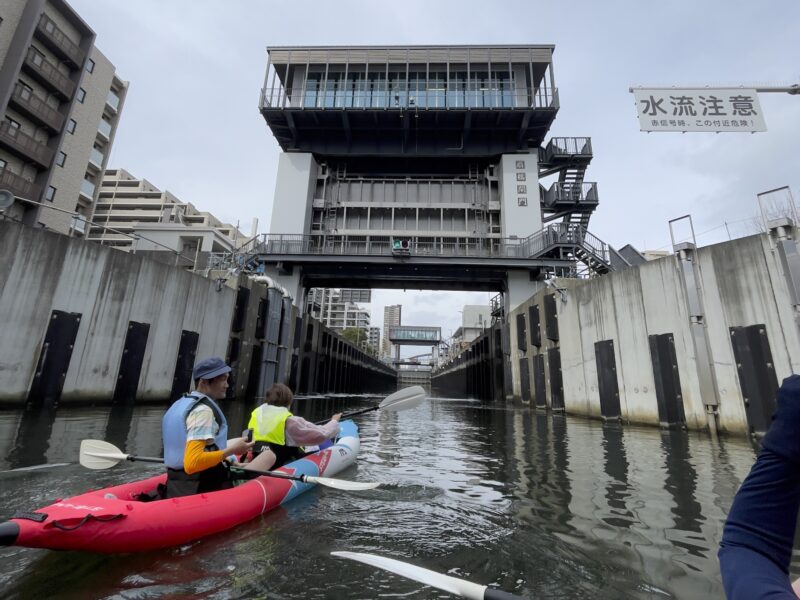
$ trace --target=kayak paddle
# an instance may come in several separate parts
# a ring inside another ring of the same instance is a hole
[[[80,464],[86,468],[98,470],[110,468],[123,461],[140,462],[163,463],[163,458],[137,456],[126,454],[110,443],[100,440],[85,439],[81,441],[79,460]],[[316,484],[341,490],[352,491],[358,491],[372,489],[381,485],[376,482],[358,482],[331,478],[306,475],[294,475],[278,471],[258,471],[232,466],[236,470],[275,478],[286,479],[311,484]]]
[[[445,575],[404,562],[371,554],[342,551],[334,551],[332,555],[361,562],[445,591],[454,595],[460,596],[473,600],[523,600],[522,597],[516,595]]]
[[[343,414],[342,419],[347,419],[353,416],[381,409],[389,411],[399,411],[413,408],[419,405],[425,398],[427,394],[424,388],[420,386],[411,386],[397,391],[387,397],[376,406],[371,407]],[[316,424],[323,424],[329,421],[321,421]]]

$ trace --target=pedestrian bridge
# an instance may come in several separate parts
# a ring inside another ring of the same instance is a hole
[[[388,333],[388,339],[392,344],[405,345],[416,345],[431,346],[438,345],[441,340],[441,327],[427,326],[390,326]]]

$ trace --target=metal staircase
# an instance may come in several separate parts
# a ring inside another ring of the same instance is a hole
[[[557,137],[551,139],[545,148],[541,149],[539,155],[540,178],[558,173],[558,179],[549,190],[543,190],[545,201],[544,210],[545,214],[544,223],[560,219],[564,223],[587,228],[592,213],[597,205],[596,184],[592,184],[594,193],[594,197],[586,193],[585,174],[593,156],[592,152],[591,139],[587,137]],[[548,205],[548,197],[552,200]]]

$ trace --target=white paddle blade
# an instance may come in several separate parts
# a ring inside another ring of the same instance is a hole
[[[388,396],[379,404],[379,408],[383,410],[404,410],[416,407],[424,400],[427,394],[424,388],[420,386],[412,386],[400,390]]]
[[[120,462],[126,460],[128,455],[124,454],[115,446],[105,441],[88,439],[82,441],[80,446],[79,461],[81,465],[87,468],[98,470],[111,468]]]
[[[306,476],[305,479],[307,483],[313,483],[341,490],[350,491],[359,491],[373,489],[381,485],[379,482],[358,482],[324,477]]]
[[[486,586],[480,585],[445,575],[407,563],[392,559],[370,554],[344,551],[331,552],[332,555],[357,561],[391,572],[429,586],[440,589],[452,594],[475,600],[483,600]]]

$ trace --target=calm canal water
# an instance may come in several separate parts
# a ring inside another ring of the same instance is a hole
[[[363,446],[356,467],[341,474],[345,478],[380,481],[386,485],[371,492],[348,493],[325,488],[312,490],[283,507],[232,531],[179,548],[138,555],[114,556],[8,548],[0,549],[0,595],[4,598],[231,598],[450,598],[445,594],[358,563],[330,557],[332,550],[362,551],[393,557],[537,599],[723,598],[716,553],[724,519],[734,494],[755,458],[753,447],[744,439],[710,440],[707,435],[629,426],[604,425],[600,422],[485,405],[477,401],[434,398],[407,412],[357,416]],[[160,422],[164,407],[63,409],[50,413],[0,412],[0,470],[67,461],[69,466],[0,474],[0,519],[80,492],[154,474],[158,466],[128,463],[107,471],[88,471],[75,463],[81,438],[104,438],[132,453],[153,456],[161,453]],[[370,397],[301,398],[294,411],[315,421],[337,411],[365,407],[377,401]],[[238,403],[225,406],[234,433],[243,428],[251,407]]]

